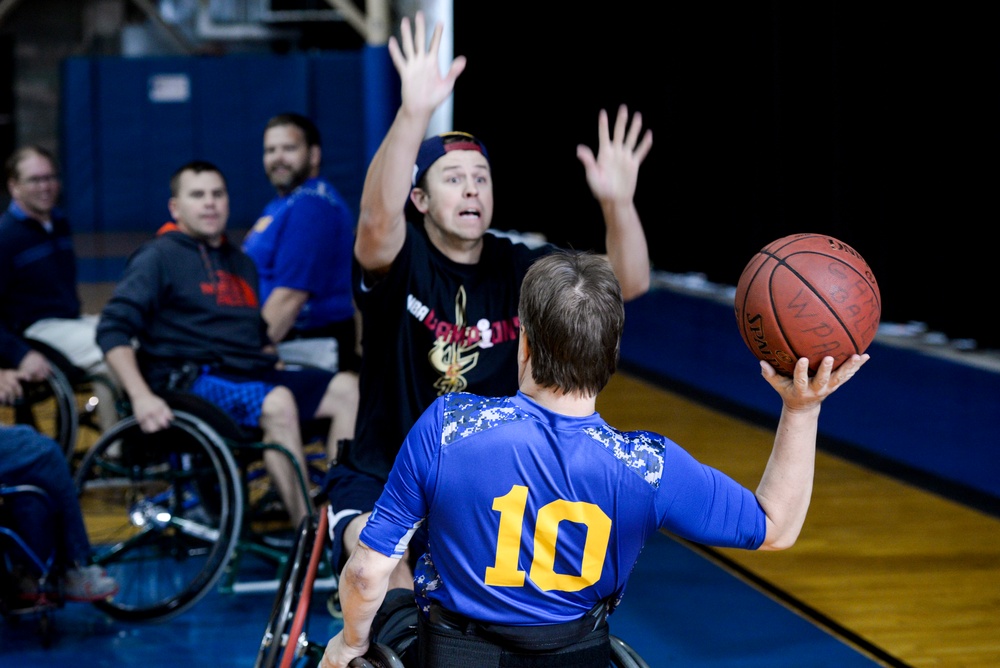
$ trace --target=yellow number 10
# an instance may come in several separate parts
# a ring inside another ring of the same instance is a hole
[[[541,507],[537,514],[533,555],[529,577],[542,590],[578,591],[597,582],[601,576],[610,535],[612,522],[599,506],[591,503],[556,500]],[[486,568],[485,583],[491,586],[523,586],[525,575],[517,566],[522,528],[528,493],[528,487],[516,485],[505,495],[494,499],[493,510],[501,512],[494,566]],[[555,573],[554,569],[559,523],[565,520],[585,525],[587,532],[580,575]]]

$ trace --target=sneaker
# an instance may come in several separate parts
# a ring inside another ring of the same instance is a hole
[[[65,598],[71,601],[94,602],[114,596],[119,590],[119,584],[100,567],[96,565],[89,566],[73,568],[67,571],[65,577]]]

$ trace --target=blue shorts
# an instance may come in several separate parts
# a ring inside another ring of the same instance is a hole
[[[332,466],[328,469],[324,483],[324,492],[330,502],[328,507],[331,553],[336,572],[340,573],[346,560],[343,548],[343,533],[348,523],[360,514],[372,511],[384,487],[384,483],[379,479],[351,469],[342,464]]]
[[[252,377],[211,371],[202,373],[190,388],[191,392],[200,396],[223,409],[242,427],[258,428],[264,399],[276,386],[284,386],[294,394],[301,422],[313,419],[333,377],[332,373],[314,368],[296,368],[292,369],[269,369]]]
[[[324,483],[324,493],[330,503],[327,507],[332,560],[337,573],[341,572],[347,558],[343,548],[343,534],[348,524],[358,515],[372,511],[384,488],[384,482],[377,478],[354,470],[342,464],[333,466],[328,469]],[[411,567],[426,550],[427,534],[425,521],[412,537],[409,546]]]

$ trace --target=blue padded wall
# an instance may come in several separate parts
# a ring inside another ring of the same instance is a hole
[[[1000,420],[996,397],[1000,396],[1000,374],[878,341],[869,348],[872,358],[856,378],[823,404],[819,434],[852,447],[856,454],[876,462],[889,462],[894,473],[909,469],[925,484],[941,484],[947,489],[958,485],[966,495],[982,495],[984,507],[1000,508],[1000,458],[996,454]],[[621,361],[627,368],[643,371],[760,416],[769,416],[775,425],[782,406],[779,397],[760,375],[759,365],[738,334],[731,303],[658,288],[626,305],[626,324],[621,347]]]
[[[323,140],[323,172],[348,200],[356,217],[358,212],[357,208],[367,164],[363,131],[345,132],[337,129],[358,128],[356,121],[358,110],[365,109],[363,95],[364,79],[362,71],[353,55],[331,52],[313,57],[309,85],[312,92],[312,118],[323,119],[319,127]]]
[[[93,94],[95,69],[91,61],[74,58],[64,61],[61,76],[61,91],[60,130],[62,154],[63,202],[72,202],[72,207],[66,206],[73,218],[85,221],[83,231],[91,231],[98,216],[98,209],[95,186],[99,179],[94,158],[96,154],[95,109]]]
[[[169,177],[178,166],[194,158],[216,162],[228,178],[231,203],[230,228],[249,228],[273,193],[260,165],[263,126],[271,115],[285,110],[303,113],[317,121],[324,143],[323,174],[330,178],[356,210],[369,158],[392,117],[380,108],[371,115],[364,103],[370,99],[392,99],[384,92],[365,89],[399,85],[384,69],[383,47],[367,47],[362,51],[285,55],[242,55],[222,57],[70,58],[63,63],[61,157],[64,163],[64,203],[76,232],[155,231],[168,217]],[[152,94],[154,82],[165,77],[188,88],[189,94],[158,102]]]

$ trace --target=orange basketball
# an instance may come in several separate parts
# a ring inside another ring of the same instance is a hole
[[[880,291],[873,272],[860,254],[845,243],[826,235],[802,233],[786,236],[770,243],[754,255],[744,269],[737,284],[734,309],[741,335],[753,354],[759,359],[769,362],[782,375],[791,376],[797,359],[808,357],[811,376],[825,356],[834,356],[834,369],[855,353],[862,354],[876,337],[881,315]]]

